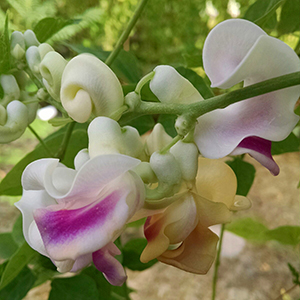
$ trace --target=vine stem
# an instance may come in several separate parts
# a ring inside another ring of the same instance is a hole
[[[216,260],[214,268],[213,280],[212,285],[212,300],[215,300],[216,296],[217,285],[218,275],[218,270],[220,265],[221,253],[223,238],[223,236],[225,228],[225,224],[222,224],[221,229],[220,235],[218,248],[217,253]]]
[[[136,9],[126,28],[123,32],[118,41],[114,49],[110,54],[106,60],[105,63],[109,66],[111,65],[116,58],[120,51],[123,46],[124,43],[127,39],[131,31],[135,25],[141,14],[148,1],[149,0],[142,0]]]
[[[29,125],[28,126],[28,127],[30,130],[39,141],[42,146],[43,146],[46,151],[50,156],[51,157],[53,157],[53,154],[51,150],[50,149],[42,139],[33,128]]]
[[[283,296],[295,289],[298,285],[299,284],[296,284],[294,285],[279,296],[275,299],[273,300],[278,300],[282,299]]]
[[[293,86],[300,85],[300,72],[296,72],[288,74],[282,76],[266,80],[240,89],[227,93],[189,104],[165,103],[141,101],[140,105],[136,107],[134,112],[125,113],[120,120],[121,125],[137,117],[148,114],[166,114],[185,115],[191,119],[195,119],[206,113],[220,108],[224,108],[234,103],[251,98],[268,93]]]
[[[74,127],[76,123],[77,122],[73,122],[68,124],[68,127],[63,139],[61,146],[58,151],[56,155],[54,156],[62,160],[64,158],[67,147],[73,131]]]

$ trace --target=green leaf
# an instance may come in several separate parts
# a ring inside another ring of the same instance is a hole
[[[36,278],[32,272],[28,267],[23,267],[23,268],[19,274],[6,287],[0,291],[0,300],[20,300],[24,298],[28,291],[32,288]]]
[[[194,68],[201,67],[203,66],[202,55],[200,50],[198,48],[198,52],[200,53],[195,54],[191,54],[185,53],[182,55],[184,59],[185,63],[185,67],[188,68]]]
[[[287,0],[258,0],[250,6],[246,12],[243,18],[247,20],[251,21],[255,23],[259,26],[263,26],[268,20],[273,19],[273,25],[277,25],[275,24],[274,23],[274,17],[276,22],[276,9],[286,1]],[[268,26],[269,29],[272,26]]]
[[[11,63],[10,44],[10,37],[8,27],[8,14],[6,14],[5,22],[4,26],[4,30],[0,37],[0,74],[7,73],[11,68]]]
[[[177,118],[177,116],[175,115],[165,115],[161,114],[163,115],[159,115],[158,119],[158,123],[161,123],[163,126],[165,130],[171,137],[175,137],[177,134],[177,132],[175,128],[175,122]]]
[[[150,115],[145,115],[147,116],[142,116],[135,119],[129,122],[128,125],[129,125],[136,128],[138,131],[140,135],[141,135],[152,129],[155,124],[155,122],[152,116]]]
[[[272,147],[271,151],[272,155],[277,155],[290,152],[298,152],[300,148],[300,140],[296,137],[294,133],[291,133],[285,140],[278,142],[272,142]]]
[[[38,40],[42,43],[46,41],[50,38],[56,33],[66,26],[73,24],[75,22],[72,20],[65,20],[61,18],[48,17],[39,21],[35,26],[33,30],[35,33]]]
[[[293,31],[299,30],[300,26],[300,0],[286,0],[286,1],[282,7],[281,13],[280,16],[280,20],[278,24],[277,30],[279,34],[280,35],[295,32]]]
[[[130,52],[125,51],[121,50],[112,65],[110,66],[120,80],[129,83],[137,83],[140,79],[142,75],[141,71],[138,65],[136,57]],[[81,45],[76,45],[66,44],[67,47],[78,53],[90,53],[94,55],[100,59],[100,60],[105,61],[111,52],[101,50],[97,48],[88,48]]]
[[[250,241],[262,242],[266,241],[265,234],[265,232],[269,230],[266,226],[259,222],[250,218],[244,218],[232,222],[225,227],[226,229],[227,230]]]
[[[47,152],[40,144],[33,151],[28,154],[16,165],[13,168],[5,177],[0,184],[0,195],[22,195],[21,177],[24,170],[28,164],[38,159],[50,157]],[[63,158],[62,163],[69,167],[74,168],[74,158],[78,152],[82,149],[87,147],[87,135],[86,130],[78,129],[73,131],[64,159]],[[45,140],[46,144],[50,149],[54,154],[58,150],[62,142],[64,135],[64,130],[60,130],[59,132],[54,133]]]
[[[1,234],[0,235],[0,258],[4,259],[8,259],[9,258],[17,251],[18,247],[18,246],[14,240],[11,233],[3,233]]]
[[[256,171],[253,165],[242,160],[237,158],[233,159],[235,160],[225,162],[233,169],[233,170],[237,178],[237,194],[239,195],[246,196],[248,193],[253,183],[255,177],[255,173]]]
[[[35,255],[37,255],[37,252],[32,249],[27,243],[24,243],[14,254],[10,259],[2,275],[0,285],[0,290],[1,290],[16,278],[18,275],[27,264],[32,260]]]
[[[102,273],[96,269],[94,265],[91,266],[83,270],[82,273],[88,276],[94,280],[96,285],[99,292],[99,300],[105,300],[110,299],[111,290],[111,286],[109,282],[107,281]]]
[[[126,243],[122,250],[123,254],[123,265],[128,268],[132,270],[137,270],[141,271],[146,269],[150,267],[156,263],[157,261],[156,259],[152,260],[145,264],[140,261],[140,256],[143,250],[146,246],[147,244],[147,240],[143,238],[140,238],[131,240],[127,243]]]
[[[300,286],[299,276],[299,272],[289,263],[288,262],[288,266],[293,276],[293,283],[296,284]]]
[[[264,234],[268,240],[275,240],[282,244],[287,245],[298,245],[300,242],[300,226],[282,226],[268,231]]]
[[[207,99],[214,96],[214,94],[210,88],[206,83],[204,79],[195,72],[189,69],[187,69],[183,67],[179,67],[175,69],[180,73],[180,74],[191,82],[196,89],[197,89],[204,99]]]
[[[14,240],[17,245],[19,246],[23,245],[23,244],[25,241],[23,234],[22,221],[22,215],[20,214],[15,223],[13,227],[12,233],[11,233]]]
[[[84,274],[79,275],[74,277],[68,278],[58,278],[53,280],[51,285],[52,287],[48,300],[99,300],[99,293],[95,281],[90,277]]]

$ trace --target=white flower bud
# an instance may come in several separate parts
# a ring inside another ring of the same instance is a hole
[[[179,165],[176,160],[174,156],[169,152],[165,154],[160,154],[159,152],[155,152],[151,155],[150,159],[150,163],[151,167],[155,173],[159,181],[159,182],[169,184],[167,185],[172,185],[179,184],[181,179],[181,173]]]
[[[182,141],[178,141],[175,145],[171,147],[170,152],[175,158],[179,165],[182,174],[182,178],[185,180],[190,181],[196,178],[198,167],[198,156],[199,154],[197,146],[193,143],[186,143]]]
[[[39,46],[40,44],[36,37],[35,33],[31,30],[26,30],[24,33],[24,37],[27,49],[28,48],[32,46]]]
[[[54,50],[50,45],[46,43],[43,43],[38,46],[38,47],[41,59],[42,61],[43,59],[48,52],[54,51]]]
[[[185,78],[178,73],[173,67],[166,65],[157,66],[154,70],[155,74],[153,78],[150,82],[150,87],[151,91],[155,94],[160,101],[164,103],[185,103],[187,104],[203,100],[202,96],[200,94],[196,88]]]
[[[134,111],[135,107],[136,107],[140,104],[141,100],[141,99],[140,95],[133,91],[133,92],[128,93],[125,97],[125,104],[129,107],[128,111]]]
[[[18,100],[14,100],[7,105],[6,111],[7,115],[5,124],[0,127],[0,143],[8,143],[19,138],[23,134],[26,129],[28,125],[28,111],[25,105]],[[1,116],[1,123],[5,119]],[[3,114],[3,109],[1,109],[1,114]]]
[[[130,126],[126,126],[121,128],[117,122],[109,118],[105,117],[98,117],[93,120],[90,124],[88,129],[89,143],[89,154],[91,158],[100,155],[105,154],[109,154],[118,153],[138,158],[142,155],[143,149],[143,144],[139,135],[138,131],[134,128]]]
[[[5,106],[10,102],[13,100],[18,100],[20,96],[20,90],[16,80],[14,76],[12,75],[1,75],[0,78],[0,82],[4,92],[4,97],[1,102],[1,104]]]
[[[76,121],[82,123],[87,121],[92,112],[97,116],[109,116],[124,104],[124,98],[121,85],[118,79],[109,67],[96,57],[90,54],[81,54],[70,60],[63,73],[61,88],[61,101],[63,106],[70,116]]]
[[[158,123],[154,126],[154,127],[151,133],[148,137],[145,144],[145,151],[146,155],[151,156],[153,153],[162,149],[172,141],[172,138],[166,133],[164,128],[162,124]]]
[[[23,57],[25,53],[25,41],[24,37],[22,33],[18,31],[14,31],[11,36],[11,44],[10,48],[11,50],[11,55],[15,58],[19,60],[19,59],[23,58]]]
[[[43,82],[46,88],[49,93],[55,100],[60,101],[61,78],[67,62],[60,54],[54,51],[49,51],[44,57],[40,64],[40,74],[41,74],[43,78]]]
[[[28,48],[26,52],[26,57],[27,63],[30,69],[35,75],[39,75],[39,66],[41,62],[41,59],[39,51],[37,46],[32,46]]]

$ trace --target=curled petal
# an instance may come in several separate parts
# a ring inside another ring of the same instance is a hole
[[[295,52],[282,41],[268,36],[257,25],[245,20],[228,20],[215,27],[208,36],[203,52],[204,67],[214,86],[226,88],[244,80],[244,86],[300,70],[300,62]],[[246,138],[254,136],[271,141],[280,141],[287,137],[300,118],[293,113],[295,103],[300,95],[300,86],[295,86],[259,96],[233,104],[223,109],[218,109],[199,117],[195,132],[195,141],[202,155],[209,158],[218,158],[223,157],[234,151],[237,146]],[[223,46],[218,48],[220,41]]]
[[[175,202],[166,208],[164,212],[152,216],[147,219],[144,229],[145,237],[147,238],[148,244],[142,253],[140,258],[142,262],[147,262],[161,255],[167,250],[170,245],[176,244],[182,242],[191,232],[197,224],[197,213],[195,203],[193,197],[189,192],[182,199]]]
[[[76,175],[73,170],[59,164],[60,169],[59,171],[55,171],[58,165],[58,159],[41,159],[34,162],[27,166],[22,175],[22,185],[25,190],[46,190],[49,195],[61,203],[65,203],[77,201],[79,207],[83,200],[87,204],[88,199],[92,199],[99,194],[106,184],[138,165],[140,161],[136,159],[123,155],[103,155],[94,158],[85,163]],[[60,183],[53,177],[60,176],[62,182]],[[64,172],[64,176],[57,175],[61,172]],[[64,189],[59,188],[64,186]]]
[[[20,96],[20,90],[17,82],[14,76],[12,75],[1,75],[0,78],[0,82],[4,93],[4,97],[1,101],[2,106],[6,106],[10,101],[15,100],[19,100]]]
[[[75,171],[76,170],[78,171],[90,158],[88,151],[88,149],[81,149],[77,154],[74,160]]]
[[[117,247],[113,242],[109,242],[106,246],[99,250],[93,253],[92,258],[93,256],[93,261],[97,269],[102,272],[109,283],[116,286],[120,286],[126,281],[127,277],[124,269],[122,265],[114,256],[122,254]]]
[[[279,174],[279,168],[275,161],[274,160],[271,154],[271,141],[266,140],[258,137],[248,137],[242,140],[237,147],[231,154],[234,155],[240,155],[246,153],[248,153],[271,172],[275,176]]]
[[[118,153],[126,155],[133,157],[141,157],[143,150],[143,144],[141,140],[140,136],[138,132],[134,127],[128,126],[121,128],[118,122],[106,117],[98,117],[93,120],[90,124],[88,129],[89,143],[89,154],[91,158],[100,155],[105,154]]]
[[[1,109],[0,114],[1,114],[0,121],[1,119],[0,130],[0,143],[8,143],[17,139],[24,133],[29,123],[28,120],[28,110],[26,106],[18,100],[14,100],[8,104],[5,113],[5,109]]]
[[[39,45],[38,48],[40,55],[42,61],[47,53],[52,51],[53,53],[55,50],[50,45],[46,43],[43,43]]]
[[[206,274],[210,268],[214,260],[216,254],[216,250],[218,239],[217,235],[216,235],[208,229],[199,225],[198,225],[185,240],[180,247],[174,250],[169,250],[164,253],[157,259],[162,262],[173,266],[186,271],[197,274]]]
[[[103,247],[119,235],[127,221],[131,218],[135,211],[140,208],[143,203],[143,184],[137,175],[133,173],[127,173],[110,182],[100,193],[94,201],[87,201],[87,205],[83,206],[84,201],[70,201],[67,206],[63,203],[34,210],[34,217],[43,240],[46,249],[50,257],[57,261],[69,259],[75,260],[80,256],[93,252]]]
[[[67,61],[58,53],[54,51],[49,51],[44,57],[41,62],[39,67],[41,75],[42,75],[44,84],[48,91],[51,96],[58,101],[60,101],[60,96],[61,80],[64,69],[67,63]]]
[[[187,104],[203,100],[202,96],[200,94],[194,86],[186,79],[177,72],[173,67],[166,65],[160,65],[162,66],[157,66],[154,70],[155,73],[153,78],[150,82],[150,87],[151,91],[155,94],[160,101],[166,103],[185,103]]]
[[[42,241],[41,235],[37,229],[37,227],[33,217],[33,213],[35,209],[41,208],[56,204],[56,200],[51,197],[43,190],[36,190],[28,191],[24,190],[21,200],[14,204],[21,211],[23,218],[23,232],[25,239],[30,246],[37,251],[44,255],[48,256]]]
[[[122,106],[124,102],[123,92],[120,83],[115,75],[107,65],[91,54],[81,54],[72,59],[67,65],[63,73],[62,79],[61,96],[61,101],[63,106],[73,119],[78,122],[86,122],[92,112],[97,116],[108,116]]]

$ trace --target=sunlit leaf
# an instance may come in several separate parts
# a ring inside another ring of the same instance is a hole
[[[141,271],[150,267],[156,263],[157,261],[156,259],[152,260],[147,263],[142,263],[140,260],[140,256],[143,250],[146,246],[147,244],[147,240],[143,238],[139,238],[137,239],[133,239],[126,243],[122,250],[123,250],[123,265],[128,268],[132,270],[137,270]]]
[[[277,29],[279,34],[280,35],[288,33],[291,33],[297,30],[299,30],[300,26],[300,0],[286,0],[286,1],[282,7],[280,18]]]
[[[265,234],[266,231],[268,231],[268,228],[260,222],[255,220],[251,218],[242,218],[244,219],[239,219],[232,222],[227,225],[226,226],[226,230],[227,230],[250,241],[262,242],[266,241]]]
[[[18,248],[18,246],[14,240],[11,233],[1,233],[0,236],[0,258],[4,259],[8,259],[9,258],[15,253]]]
[[[283,4],[286,0],[258,0],[250,6],[246,12],[244,16],[244,19],[246,19],[255,23],[260,26],[263,26],[267,21],[271,19],[273,22],[273,28],[276,24],[276,16],[275,12],[278,7]],[[272,28],[272,26],[267,26],[268,28]]]
[[[95,281],[90,277],[84,274],[79,275],[74,277],[68,278],[57,278],[53,280],[51,285],[52,287],[48,300],[99,300],[99,293]]]
[[[299,138],[296,137],[294,133],[291,133],[285,140],[278,142],[272,142],[272,149],[271,151],[272,155],[276,155],[285,153],[290,152],[298,152],[300,149],[300,142]]]
[[[0,300],[20,300],[24,298],[28,291],[32,288],[36,278],[32,272],[28,267],[23,267],[22,269],[16,277],[4,288],[0,291]]]
[[[61,18],[48,17],[39,21],[35,26],[33,30],[35,33],[38,40],[42,43],[46,41],[50,38],[56,33],[66,26],[67,26],[74,23],[74,20],[65,20]]]
[[[275,240],[282,244],[287,245],[296,245],[300,243],[300,227],[298,226],[283,226],[267,231],[265,234],[266,238],[270,240]]]
[[[14,254],[10,259],[2,275],[0,285],[0,290],[1,290],[10,283],[14,280],[26,265],[32,260],[35,255],[39,254],[31,248],[27,243],[24,243]]]
[[[235,160],[225,162],[233,169],[237,178],[237,184],[238,182],[237,191],[237,195],[247,196],[248,193],[253,183],[255,177],[255,173],[256,171],[253,165],[242,160],[237,158],[233,159]]]

